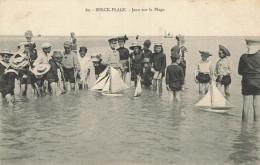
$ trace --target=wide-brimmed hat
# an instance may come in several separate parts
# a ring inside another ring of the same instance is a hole
[[[150,59],[146,57],[146,58],[143,59],[142,63],[150,63]]]
[[[199,53],[202,55],[211,56],[213,55],[208,52],[203,51],[199,51]]]
[[[113,42],[117,42],[118,40],[118,39],[114,37],[109,39],[108,40],[109,43]]]
[[[42,49],[51,47],[51,44],[49,42],[45,42],[41,45]]]
[[[64,43],[64,47],[71,48],[72,47],[72,43],[69,41],[65,41]]]
[[[260,40],[258,39],[245,39],[247,45],[249,46],[260,45]]]
[[[102,55],[92,55],[91,58],[92,62],[98,62],[102,59],[99,57]]]
[[[149,40],[145,40],[144,44],[142,45],[146,46],[150,46],[151,45],[151,41]]]
[[[178,34],[176,37],[176,40],[181,41],[183,41],[184,43],[185,40],[183,35]]]
[[[62,56],[61,51],[53,51],[52,59],[53,58],[62,58]]]
[[[120,41],[124,41],[124,42],[129,39],[128,38],[125,34],[124,36],[117,37],[117,40]]]
[[[29,65],[29,61],[27,60],[26,59],[26,54],[22,53],[19,53],[15,54],[15,55],[11,57],[10,62],[11,67],[13,67],[15,69],[19,69],[24,67],[28,65]]]
[[[33,34],[31,30],[29,30],[25,32],[25,37],[33,37]]]
[[[7,49],[4,49],[4,50],[0,52],[1,57],[2,56],[6,55],[11,56],[15,54],[13,53]]]
[[[43,75],[49,71],[51,67],[50,64],[40,64],[36,66],[30,71],[35,75],[38,76],[40,75]]]
[[[134,48],[134,47],[138,47],[140,50],[142,48],[139,42],[135,41],[137,42],[133,42],[131,46],[129,47],[132,51]]]
[[[226,56],[230,56],[230,52],[228,51],[229,50],[224,47],[225,46],[219,45],[219,49],[223,51]]]

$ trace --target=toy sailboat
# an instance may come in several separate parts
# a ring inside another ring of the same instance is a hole
[[[102,92],[103,95],[114,96],[123,96],[119,92],[123,90],[128,88],[128,87],[121,78],[119,73],[118,70],[117,70],[110,66],[108,66],[100,75],[96,82],[95,82],[93,86],[90,90],[93,91]]]
[[[137,85],[135,90],[134,97],[136,97],[140,96],[142,91],[141,84],[141,78],[138,74],[137,79]]]
[[[197,106],[207,107],[209,108],[204,110],[215,112],[224,113],[228,111],[228,109],[232,108],[233,106],[232,104],[228,102],[218,89],[215,84],[213,81],[210,85],[210,89],[207,93],[196,105]]]

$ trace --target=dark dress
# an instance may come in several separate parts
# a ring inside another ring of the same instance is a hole
[[[243,54],[240,58],[238,69],[238,73],[243,76],[242,79],[242,94],[245,95],[260,95],[260,53],[255,53],[257,54]]]
[[[169,85],[169,88],[173,91],[180,91],[182,88],[183,83],[184,85],[184,75],[182,67],[178,65],[169,65],[166,70],[166,85]]]
[[[153,67],[155,71],[159,71],[159,73],[162,73],[162,77],[166,76],[165,75],[166,61],[166,55],[163,53],[153,53],[152,56],[151,60]]]
[[[6,74],[2,74],[0,78],[0,91],[2,94],[3,99],[7,94],[9,94],[14,95],[15,81],[16,76],[17,78],[17,72],[12,69],[13,68],[8,68],[8,69]]]
[[[126,69],[124,70],[128,72],[129,71],[128,67],[129,65],[128,61],[129,55],[129,50],[128,49],[124,47],[121,47],[116,50],[119,52],[120,58],[120,62],[122,63],[122,67]]]
[[[152,51],[150,50],[143,50],[144,56],[144,58],[149,58],[151,61],[152,55]]]
[[[143,68],[142,63],[144,56],[143,58],[143,54],[141,50],[139,53],[135,55],[134,52],[130,54],[130,58],[132,59],[131,70],[131,80],[133,81],[137,81],[137,75],[138,75],[142,76],[143,72]]]

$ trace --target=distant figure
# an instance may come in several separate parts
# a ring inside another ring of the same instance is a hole
[[[128,61],[129,55],[129,51],[128,49],[124,47],[126,40],[128,40],[128,37],[125,35],[126,36],[118,37],[118,41],[119,47],[117,50],[119,53],[120,57],[120,61],[122,65],[123,69],[124,67],[124,72],[122,72],[122,78],[124,81],[125,83],[126,79],[126,74],[128,70],[128,65],[129,65]]]
[[[251,98],[250,100],[251,95],[253,95],[253,101],[254,117],[254,121],[259,121],[259,107],[260,87],[260,40],[246,40],[248,51],[247,53],[242,55],[240,58],[238,69],[238,73],[243,76],[242,77],[242,88],[243,102],[242,121],[247,122],[249,109],[252,103],[250,102]]]
[[[220,45],[219,46],[219,53],[218,51],[219,57],[220,59],[217,61],[215,69],[215,76],[217,76],[216,82],[216,86],[217,86],[219,90],[223,84],[224,85],[224,89],[226,96],[230,96],[229,87],[229,86],[231,83],[231,76],[230,76],[232,72],[232,64],[230,58],[229,60],[230,52],[224,46]]]
[[[76,33],[72,32],[69,34],[71,35],[71,39],[70,40],[72,44],[71,48],[73,52],[77,54],[77,40],[75,36],[75,34]]]
[[[180,55],[176,53],[172,55],[171,54],[171,58],[172,64],[167,67],[166,72],[166,87],[169,92],[169,101],[173,101],[175,98],[177,101],[181,101],[180,94],[182,87],[184,83],[184,75],[182,67],[178,65],[180,62]]]
[[[155,43],[154,46],[154,54],[153,52],[151,60],[152,66],[152,70],[154,73],[153,81],[153,85],[155,92],[157,89],[157,84],[159,89],[160,93],[162,90],[162,80],[165,75],[166,61],[166,55],[162,52],[164,52],[163,50],[162,43]]]
[[[188,52],[186,47],[184,45],[185,41],[184,36],[179,34],[179,35],[176,36],[177,43],[178,44],[171,49],[171,53],[174,54],[174,52],[175,52],[181,55],[180,63],[178,64],[183,68],[184,74],[184,78],[186,75],[186,64],[185,53],[187,53]]]
[[[199,54],[200,52],[202,58],[198,64],[196,65],[194,73],[194,79],[196,83],[199,83],[199,94],[206,94],[208,91],[209,83],[211,82],[213,74],[213,68],[211,63],[208,59],[209,56],[213,56],[210,53],[202,51],[199,51]]]

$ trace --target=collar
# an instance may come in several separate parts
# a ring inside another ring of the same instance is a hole
[[[6,68],[11,65],[7,63],[2,60],[0,60],[0,63],[6,67]]]
[[[5,69],[5,74],[10,73],[16,73],[14,74],[18,75],[18,72],[16,70],[12,69],[9,68],[10,69],[6,68],[8,69]]]

